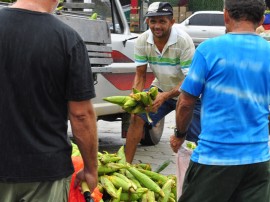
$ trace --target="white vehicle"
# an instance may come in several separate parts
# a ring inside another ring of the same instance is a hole
[[[195,12],[185,20],[176,26],[178,26],[189,34],[193,40],[195,46],[199,45],[200,43],[209,38],[211,38],[225,34],[225,29],[223,12],[219,11],[199,11]]]
[[[64,10],[56,12],[56,16],[61,20],[75,29],[81,36],[85,42],[88,50],[90,62],[91,62],[93,75],[95,81],[96,97],[93,101],[95,110],[99,120],[112,121],[122,121],[122,137],[125,137],[129,124],[130,115],[126,113],[117,105],[103,101],[103,98],[108,96],[125,95],[130,95],[136,68],[134,61],[134,42],[138,35],[130,33],[129,27],[126,18],[119,0],[91,0],[90,3],[73,3],[69,1],[63,4]],[[141,142],[144,145],[154,145],[159,143],[163,131],[164,119],[155,127],[151,128],[145,126],[144,137]],[[149,87],[154,77],[151,71],[149,69],[145,88]],[[88,18],[94,13],[97,13],[97,20],[92,20]],[[9,5],[5,3],[0,3],[0,8]],[[86,9],[83,11],[77,11],[82,8]]]

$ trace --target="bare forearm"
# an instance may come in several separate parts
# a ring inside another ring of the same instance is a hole
[[[144,89],[146,77],[138,78],[140,77],[136,75],[134,79],[133,89],[134,88],[135,88],[141,91]]]
[[[167,92],[163,92],[161,93],[163,98],[164,98],[164,102],[165,101],[172,98],[177,97],[181,94],[180,93],[179,89],[182,83],[181,81],[178,86],[175,87],[171,90]]]
[[[177,103],[176,110],[176,125],[177,129],[181,132],[186,132],[190,123],[192,119],[194,106],[195,106],[196,98],[191,97],[184,94],[181,94]]]
[[[135,89],[142,91],[144,89],[146,80],[146,75],[147,65],[141,65],[143,66],[139,66],[136,68],[136,72],[133,84],[133,88],[137,88]]]
[[[94,111],[91,107],[90,111],[89,109],[86,114],[82,114],[70,115],[70,119],[72,128],[73,135],[82,155],[83,160],[85,169],[89,172],[95,172],[97,169],[97,160],[98,144],[97,129],[96,120],[96,116]]]

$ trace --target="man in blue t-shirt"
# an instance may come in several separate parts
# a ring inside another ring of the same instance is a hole
[[[181,93],[176,110],[176,123],[178,132],[184,134],[190,122],[195,101],[200,95],[202,100],[201,117],[201,130],[197,147],[191,157],[191,162],[187,171],[183,187],[183,193],[178,202],[251,202],[264,202],[269,201],[269,186],[270,176],[268,136],[268,121],[270,97],[270,64],[267,55],[270,55],[270,44],[255,33],[255,29],[263,23],[265,6],[263,0],[225,0],[224,11],[224,16],[227,34],[206,41],[197,48],[189,72],[180,89]],[[172,136],[170,143],[173,151],[177,151],[184,139]]]

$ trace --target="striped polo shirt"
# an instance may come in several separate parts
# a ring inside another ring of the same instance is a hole
[[[137,66],[148,64],[155,76],[155,78],[152,85],[156,86],[162,90],[166,92],[171,90],[178,85],[184,78],[184,71],[188,69],[191,63],[192,58],[195,50],[192,40],[187,33],[186,33],[173,25],[170,36],[165,46],[161,53],[158,49],[154,43],[152,31],[148,30],[139,36],[140,37],[136,40],[135,49],[135,62]]]

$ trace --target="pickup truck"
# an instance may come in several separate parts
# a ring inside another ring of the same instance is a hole
[[[55,12],[55,16],[76,30],[84,40],[87,47],[92,68],[93,75],[95,83],[96,96],[93,101],[98,120],[113,121],[121,121],[122,127],[122,132],[121,137],[125,139],[129,123],[130,115],[117,105],[103,101],[104,97],[120,95],[129,95],[131,91],[136,69],[134,62],[134,43],[138,35],[131,33],[121,4],[119,0],[91,0],[90,3],[81,2],[64,1],[63,5]],[[143,137],[141,141],[141,145],[154,145],[159,143],[163,131],[164,119],[154,127],[145,126]],[[149,87],[154,77],[151,71],[147,72],[147,80],[145,88]],[[90,19],[93,13],[97,13],[97,19]],[[9,5],[8,3],[0,3],[0,8]]]

